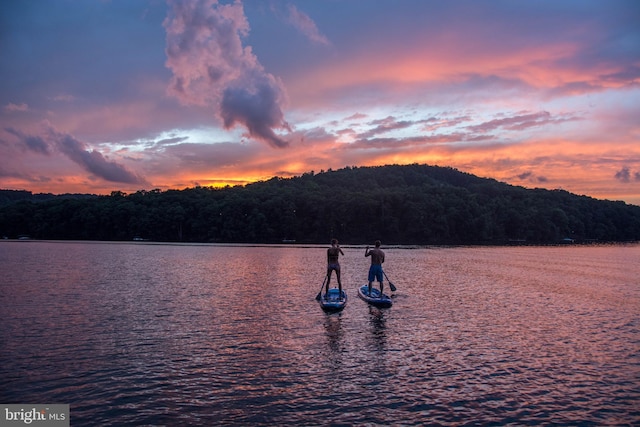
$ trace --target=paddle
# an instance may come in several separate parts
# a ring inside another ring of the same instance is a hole
[[[383,270],[383,273],[385,277],[389,283],[391,291],[395,292],[397,289],[396,287],[391,281]]]
[[[327,282],[328,275],[327,273],[321,287],[321,288],[319,292],[316,296],[315,298],[318,302],[320,300],[321,296],[322,290],[325,286],[326,280]]]

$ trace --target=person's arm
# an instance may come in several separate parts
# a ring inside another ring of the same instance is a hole
[[[344,257],[344,253],[340,247],[338,245],[338,249],[341,255],[342,254]]]
[[[369,246],[367,246],[365,252],[365,257],[371,256],[370,255]]]

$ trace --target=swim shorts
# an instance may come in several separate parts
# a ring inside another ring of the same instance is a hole
[[[382,282],[383,280],[383,274],[382,265],[372,264],[370,267],[368,275],[368,281],[373,283],[374,279],[378,281],[378,282]]]

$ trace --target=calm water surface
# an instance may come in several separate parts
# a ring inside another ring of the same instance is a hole
[[[69,403],[72,425],[463,425],[640,425],[640,245],[488,248],[387,248],[386,272],[397,288],[392,309],[373,309],[357,298],[356,288],[364,282],[368,266],[363,247],[344,247],[343,282],[350,299],[344,312],[327,316],[314,300],[324,277],[326,247],[269,247],[12,241],[0,242],[0,403]]]

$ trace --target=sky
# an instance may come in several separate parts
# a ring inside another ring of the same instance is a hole
[[[443,166],[529,188],[562,189],[576,194],[640,205],[640,2],[633,0],[373,0],[268,0],[227,1],[205,0],[8,0],[0,4],[0,189],[28,190],[37,193],[81,193],[102,194],[244,184],[277,176],[284,178],[345,167],[416,163]]]

